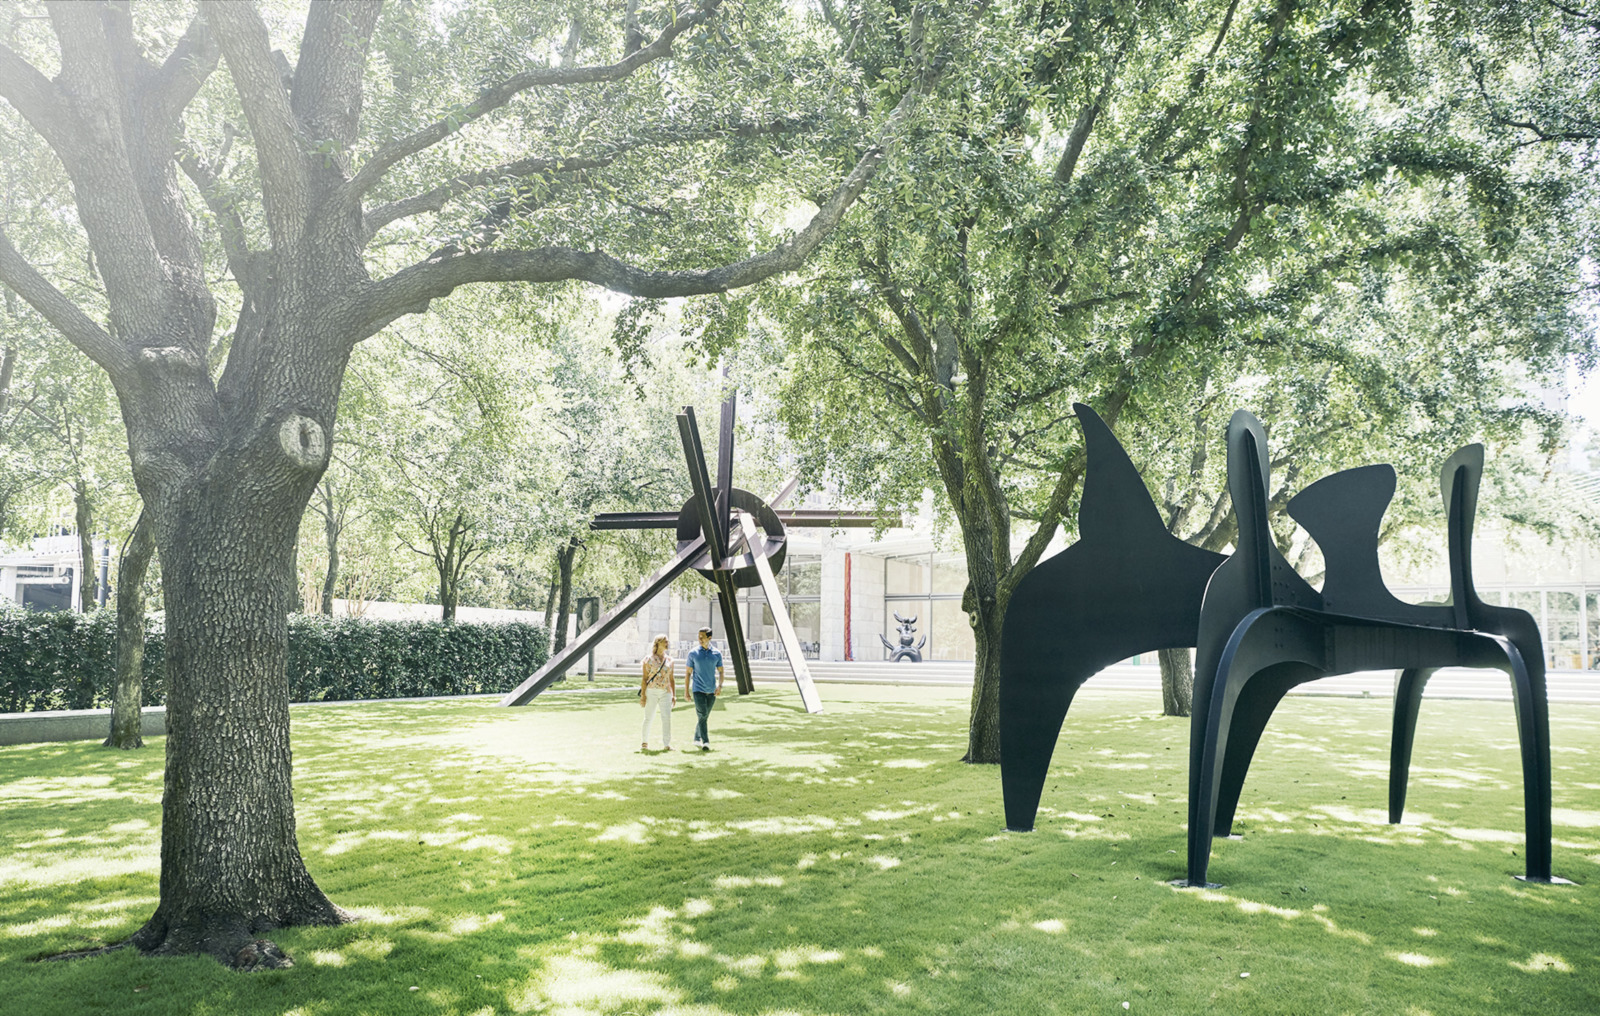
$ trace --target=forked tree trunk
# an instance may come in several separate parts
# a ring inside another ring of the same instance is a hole
[[[1191,715],[1194,677],[1192,653],[1188,648],[1160,649],[1158,655],[1161,675],[1163,698],[1163,716],[1186,717]]]
[[[207,953],[235,968],[289,965],[275,947],[255,941],[258,935],[280,926],[339,923],[348,917],[330,902],[309,876],[298,850],[291,783],[289,700],[286,677],[287,625],[282,599],[301,513],[284,509],[294,494],[257,476],[250,484],[205,483],[155,515],[167,597],[167,743],[159,909],[132,941],[143,950],[160,953]]]
[[[142,747],[142,670],[145,634],[145,601],[143,585],[155,547],[153,526],[149,513],[141,511],[118,566],[116,589],[116,666],[110,733],[103,746],[132,750]]]

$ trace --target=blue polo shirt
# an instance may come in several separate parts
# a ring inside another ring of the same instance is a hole
[[[717,669],[723,667],[723,658],[720,652],[711,648],[696,647],[688,653],[686,661],[687,666],[692,675],[691,691],[710,694],[717,691]]]

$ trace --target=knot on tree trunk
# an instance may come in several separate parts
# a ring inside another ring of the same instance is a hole
[[[280,425],[278,435],[280,448],[288,459],[300,468],[309,470],[319,468],[323,465],[327,452],[326,432],[318,422],[310,418],[296,414],[288,417]]]

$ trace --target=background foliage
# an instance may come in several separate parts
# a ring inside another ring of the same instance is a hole
[[[288,675],[290,701],[301,702],[458,695],[508,691],[541,666],[548,656],[548,630],[524,623],[487,624],[391,621],[297,615],[290,617]],[[109,705],[114,671],[115,613],[48,613],[0,608],[0,712],[98,708]],[[144,700],[147,705],[164,704],[164,628],[154,620],[146,630]]]

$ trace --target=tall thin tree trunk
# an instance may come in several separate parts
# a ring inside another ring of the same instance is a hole
[[[559,603],[553,653],[557,653],[564,649],[567,643],[567,632],[571,607],[572,581],[575,558],[580,545],[579,539],[573,538],[558,553],[559,591]]]
[[[1161,675],[1163,699],[1163,716],[1186,717],[1191,715],[1194,677],[1192,653],[1190,649],[1185,648],[1159,649],[1158,654]]]
[[[80,552],[80,568],[77,577],[80,612],[92,611],[96,605],[96,575],[97,563],[95,559],[93,541],[93,514],[86,481],[80,478],[74,485],[75,518]]]
[[[549,584],[546,604],[544,610],[544,623],[550,636],[553,639],[555,629],[554,614],[560,585],[559,580],[559,563],[561,551],[557,550],[557,569]]]
[[[153,527],[149,513],[141,510],[118,564],[116,588],[117,629],[116,634],[116,668],[110,733],[103,745],[123,749],[142,748],[142,668],[145,634],[145,601],[143,585],[155,547]]]
[[[328,616],[333,615],[333,602],[340,565],[338,547],[340,529],[331,499],[327,503],[327,513],[323,516],[325,525],[325,536],[328,555],[328,561],[322,589],[321,614]]]

